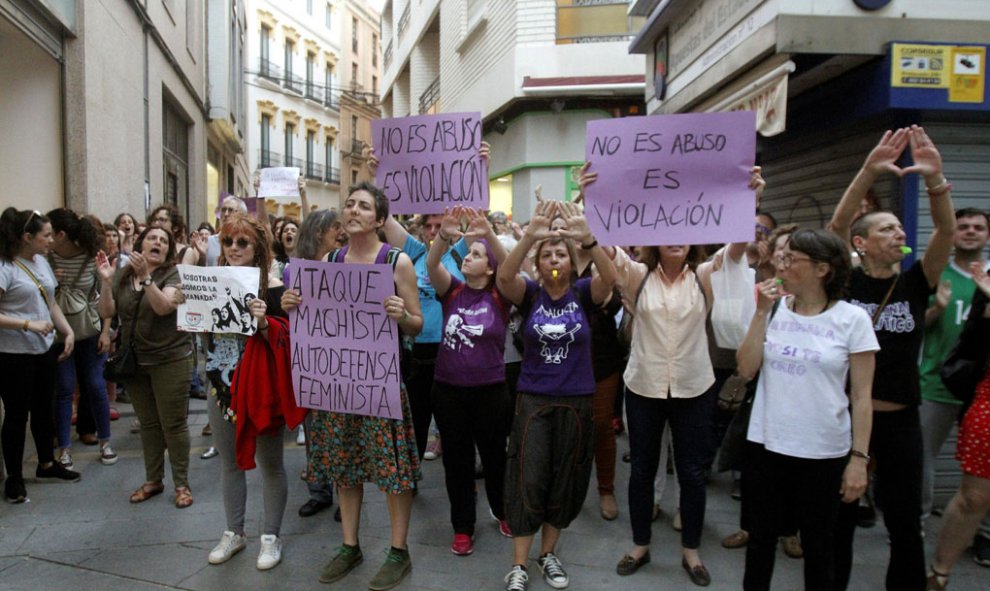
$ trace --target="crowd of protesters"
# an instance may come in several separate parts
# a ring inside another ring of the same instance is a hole
[[[72,425],[82,444],[98,445],[102,465],[117,463],[110,430],[118,400],[133,403],[145,463],[144,479],[128,500],[140,504],[164,492],[167,456],[177,509],[194,504],[188,420],[189,394],[206,396],[213,447],[203,457],[217,456],[226,524],[207,561],[218,566],[246,547],[247,470],[260,465],[263,513],[257,569],[279,565],[288,486],[283,460],[284,433],[299,426],[297,442],[306,444],[309,499],[298,514],[312,516],[337,503],[342,542],[317,573],[320,583],[341,582],[363,561],[360,521],[366,481],[377,485],[387,500],[391,542],[370,589],[392,589],[412,571],[408,531],[425,459],[442,458],[454,556],[472,555],[476,535],[491,535],[478,524],[475,477],[482,476],[493,532],[512,539],[506,591],[524,591],[529,586],[532,546],[540,533],[535,565],[547,585],[560,590],[570,585],[558,541],[583,507],[595,466],[600,517],[608,523],[619,515],[615,486],[627,486],[632,543],[616,564],[617,576],[631,576],[650,561],[652,521],[656,520],[670,451],[679,499],[675,525],[681,532],[682,576],[698,587],[712,583],[701,553],[707,483],[716,460],[734,470],[733,497],[741,499],[740,530],[722,541],[725,548],[746,548],[744,590],[770,590],[779,538],[790,557],[803,557],[805,590],[846,590],[853,567],[853,538],[864,498],[881,510],[890,541],[886,590],[946,590],[952,567],[971,544],[976,562],[990,567],[990,373],[990,279],[985,251],[990,238],[990,213],[970,207],[954,211],[939,151],[923,129],[915,126],[885,132],[842,197],[826,229],[780,225],[758,206],[767,181],[755,166],[749,180],[756,208],[754,240],[724,245],[643,245],[621,248],[598,243],[579,203],[537,198],[528,224],[514,224],[505,214],[462,207],[404,220],[391,215],[385,193],[367,181],[350,188],[339,211],[309,208],[301,180],[302,218],[281,217],[264,224],[236,195],[222,199],[216,222],[190,230],[177,208],[161,204],[143,220],[123,212],[111,224],[62,208],[45,213],[7,208],[0,219],[0,371],[4,371],[2,444],[6,501],[21,504],[28,498],[23,468],[28,425],[37,451],[38,480],[79,481],[72,454]],[[380,304],[404,338],[400,418],[298,408],[286,376],[291,361],[289,320],[304,298],[290,283],[293,257],[336,264],[390,264],[395,293]],[[258,329],[251,336],[177,331],[177,310],[184,298],[177,264],[257,268],[260,281],[247,309]],[[886,174],[917,174],[926,185],[933,231],[922,256],[909,265],[904,227],[869,191]],[[927,568],[923,542],[925,520],[933,509],[933,463],[956,422],[963,483],[949,504]],[[616,483],[616,435],[628,428],[630,481]],[[581,194],[598,176],[587,164],[580,171]],[[206,387],[198,379],[197,350],[205,353]],[[104,378],[108,358],[128,372]],[[728,320],[726,308],[750,310]],[[378,163],[372,152],[367,163],[372,176]]]

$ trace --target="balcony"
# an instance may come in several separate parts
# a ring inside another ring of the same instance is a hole
[[[331,88],[326,88],[324,92],[323,104],[327,107],[339,111],[340,107],[340,99],[339,94],[334,93]]]
[[[302,159],[293,157],[287,157],[283,159],[285,163],[284,166],[289,167],[294,167],[299,168],[301,172],[306,172],[306,161]]]
[[[283,87],[288,90],[295,92],[301,95],[303,94],[304,86],[304,80],[300,77],[289,72],[283,78]]]
[[[440,78],[439,76],[431,83],[420,97],[419,102],[419,114],[436,113],[435,109],[438,105],[440,94]]]
[[[282,155],[265,149],[259,149],[259,157],[258,155],[259,168],[278,167],[282,166]]]
[[[324,166],[315,162],[307,162],[305,167],[301,169],[306,179],[321,181],[324,179]]]
[[[590,5],[557,5],[557,21],[556,44],[593,43],[631,40],[645,21],[643,17],[631,17],[627,16],[628,2],[622,0],[609,3],[602,2]]]
[[[365,143],[361,140],[357,139],[351,139],[351,146],[350,155],[353,157],[363,157],[363,151],[365,147]]]
[[[282,74],[282,70],[280,66],[274,62],[263,58],[259,58],[259,64],[258,73],[260,77],[271,81],[277,84],[281,82]]]
[[[327,183],[336,185],[340,185],[340,169],[336,167],[325,167],[324,170],[323,181]]]
[[[383,69],[387,70],[391,62],[393,55],[393,41],[389,39],[389,42],[385,49],[383,53]]]
[[[313,100],[317,102],[322,102],[323,98],[323,91],[318,85],[311,81],[306,81],[305,86],[306,87],[305,96],[308,99]]]
[[[397,32],[397,36],[401,39],[404,32],[408,26],[410,19],[410,9],[411,3],[407,3],[403,12],[398,22]]]

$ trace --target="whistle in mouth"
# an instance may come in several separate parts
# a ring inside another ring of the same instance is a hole
[[[775,284],[779,286],[780,284],[781,286],[783,282],[781,278],[776,278],[775,280]]]
[[[905,246],[900,246],[900,250],[902,254],[907,255],[912,253],[913,252],[911,247],[904,245]]]
[[[554,279],[558,278],[559,273],[558,269],[552,269],[552,276]]]

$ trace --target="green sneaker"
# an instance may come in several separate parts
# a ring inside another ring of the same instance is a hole
[[[330,560],[320,571],[319,580],[322,583],[333,583],[343,578],[351,571],[363,562],[363,555],[359,546],[354,547],[342,545],[337,550],[337,552]]]
[[[372,591],[384,591],[392,588],[399,584],[412,570],[412,565],[408,550],[400,551],[389,549],[385,562],[374,577],[369,583],[369,589]]]

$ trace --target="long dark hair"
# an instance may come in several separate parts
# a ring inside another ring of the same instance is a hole
[[[187,237],[187,228],[184,219],[178,209],[174,206],[170,204],[162,204],[151,211],[147,218],[147,225],[150,227],[154,225],[154,218],[159,211],[166,211],[170,218],[172,230],[171,231],[174,239],[182,241],[184,244]]]
[[[258,297],[263,298],[268,288],[272,257],[272,248],[270,231],[267,226],[255,218],[246,214],[232,213],[221,228],[220,233],[221,250],[218,262],[220,266],[226,266],[227,262],[224,254],[223,240],[241,234],[250,235],[254,241],[254,256],[253,265],[260,270],[260,283]]]
[[[337,221],[337,212],[330,210],[318,210],[307,215],[299,228],[296,240],[295,256],[302,259],[315,260],[321,246],[324,234],[332,228]]]
[[[279,229],[278,233],[275,237],[272,249],[275,259],[284,264],[289,262],[289,256],[282,242],[282,236],[287,226],[291,224],[297,226],[297,240],[298,238],[298,230],[301,228],[299,222],[293,217],[286,216],[283,220],[283,222]]]
[[[849,249],[845,245],[842,239],[830,231],[818,229],[801,229],[791,234],[788,243],[789,250],[804,253],[815,262],[822,262],[828,264],[830,269],[824,280],[823,286],[827,296],[831,300],[842,299],[851,268]]]
[[[21,249],[23,233],[36,234],[42,230],[45,224],[50,223],[49,218],[37,211],[31,210],[20,211],[13,207],[7,207],[0,216],[0,258],[11,262]]]
[[[83,250],[89,257],[93,257],[100,250],[101,236],[97,229],[88,218],[81,217],[72,210],[65,208],[59,208],[49,211],[47,216],[51,221],[53,232],[65,232],[67,238]]]
[[[175,265],[176,244],[174,235],[167,230],[161,227],[149,225],[138,235],[134,243],[133,252],[141,253],[143,248],[143,242],[148,233],[152,231],[160,231],[164,233],[168,236],[168,245],[164,263],[155,271],[159,272],[169,269]],[[127,279],[134,274],[133,268],[129,265],[123,268],[121,277],[122,281]]]

